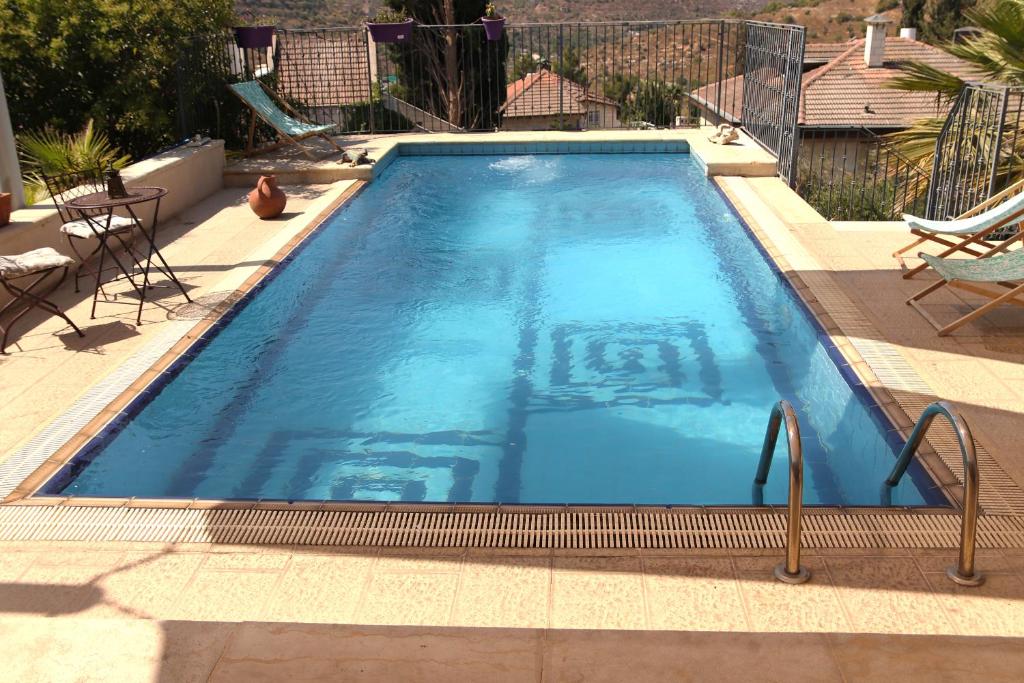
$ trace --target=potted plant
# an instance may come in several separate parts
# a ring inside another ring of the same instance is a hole
[[[4,193],[0,192],[0,227],[7,225],[10,221],[10,217],[12,209],[12,195],[9,193]]]
[[[239,25],[234,27],[236,45],[241,49],[262,49],[272,47],[275,28],[275,21],[269,18],[257,17],[249,13],[241,15]]]
[[[378,43],[389,43],[404,42],[411,36],[414,20],[408,16],[404,9],[395,10],[385,6],[378,12],[373,21],[368,21],[366,25],[374,41]]]
[[[485,14],[481,19],[486,35],[488,41],[497,41],[501,39],[506,19],[496,13],[496,9],[494,3],[488,3],[485,8]]]

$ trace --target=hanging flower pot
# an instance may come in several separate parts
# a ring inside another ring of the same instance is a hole
[[[393,10],[387,7],[383,7],[372,21],[367,22],[367,27],[375,43],[392,43],[405,42],[410,38],[415,21],[407,15],[404,10]]]
[[[374,41],[378,43],[395,43],[407,41],[411,35],[415,20],[409,19],[400,23],[376,23],[368,22],[367,26]]]
[[[488,41],[497,41],[501,39],[503,32],[503,28],[506,22],[506,19],[502,17],[494,18],[483,17],[481,19],[486,35]]]
[[[272,47],[275,26],[271,25],[262,25],[260,26],[242,26],[234,28],[236,45],[241,49],[260,49]]]

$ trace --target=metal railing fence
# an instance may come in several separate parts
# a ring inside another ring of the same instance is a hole
[[[932,183],[928,194],[927,215],[931,218],[943,219],[959,215],[987,199],[1024,174],[1024,137],[1020,128],[1024,120],[1024,89],[970,83],[961,92],[947,118],[937,141],[931,172]]]
[[[240,50],[229,33],[192,38],[178,61],[179,123],[183,137],[198,132],[225,138],[234,147],[245,133],[244,112],[225,89],[226,83],[259,78],[312,121],[335,124],[338,133],[427,131],[664,128],[726,121],[744,125],[750,134],[791,168],[804,37],[803,27],[731,20],[657,21],[507,25],[500,41],[488,42],[481,25],[415,26],[408,42],[375,44],[364,27],[276,31],[273,47],[260,50]]]
[[[855,220],[878,221],[899,220],[904,212],[924,216],[928,196],[929,176],[926,170],[899,154],[892,143],[867,129],[803,129],[799,131],[799,153],[794,186],[799,195],[828,220]]]

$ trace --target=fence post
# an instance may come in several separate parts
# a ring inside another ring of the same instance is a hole
[[[565,67],[565,58],[563,38],[563,32],[564,24],[560,23],[558,37],[558,63],[560,68],[564,73]],[[563,111],[563,100],[564,88],[560,79],[565,76],[555,73],[560,78],[555,82],[559,83],[558,97],[559,103],[559,131],[564,130]]]
[[[716,87],[716,99],[715,110],[717,117],[716,123],[721,123],[723,118],[722,106],[721,104],[724,79],[723,65],[724,51],[724,39],[725,21],[720,19],[718,29],[718,40],[719,44],[718,57]]]
[[[184,75],[185,69],[183,65],[184,59],[184,54],[179,54],[175,65],[178,113],[179,139],[184,139],[190,135],[189,126],[187,122],[188,118],[185,111],[186,105],[186,100],[184,92],[185,86],[185,80]]]
[[[1009,88],[1004,87],[1001,94],[1001,100],[999,110],[999,117],[997,123],[997,130],[990,175],[988,194],[991,196],[996,193],[996,183],[1005,123],[1008,106],[1009,94]]]
[[[375,134],[375,109],[373,87],[377,76],[375,44],[372,39],[367,28],[364,26],[362,30],[364,35],[367,53],[367,74],[369,109],[369,128],[370,134]],[[383,89],[381,92],[383,106]]]

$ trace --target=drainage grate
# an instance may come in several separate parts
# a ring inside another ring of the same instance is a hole
[[[0,541],[50,541],[208,543],[254,545],[460,547],[538,549],[776,549],[784,548],[785,515],[771,511],[729,512],[657,510],[526,512],[509,512],[493,509],[477,512],[450,511],[439,505],[437,511],[390,509],[373,510],[347,509],[274,510],[270,509],[187,509],[18,504],[0,507]],[[903,512],[885,513],[805,512],[803,544],[811,548],[957,548],[959,538],[959,515]],[[1024,548],[1024,523],[1017,518],[988,516],[979,519],[979,547]]]

